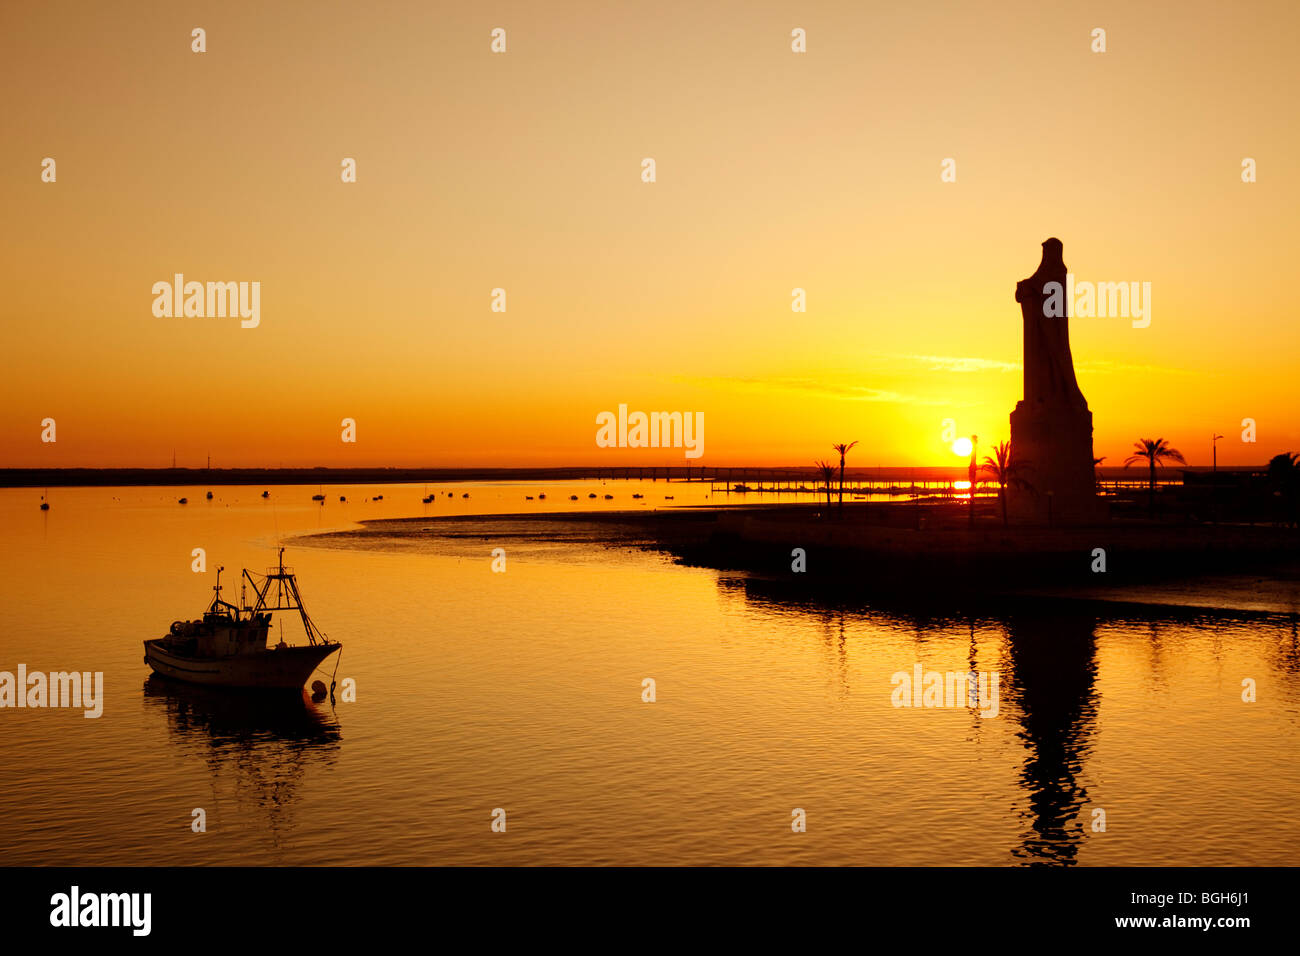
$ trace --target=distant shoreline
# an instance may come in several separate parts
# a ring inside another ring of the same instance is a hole
[[[735,483],[778,480],[819,481],[812,466],[759,467],[747,466],[600,466],[489,468],[395,468],[373,467],[345,468],[222,468],[0,468],[0,488],[156,486],[285,485],[439,483],[473,481],[682,480]],[[845,482],[884,479],[900,482],[965,480],[967,472],[966,464],[950,466],[848,467],[845,471]],[[1099,468],[1105,478],[1144,478],[1141,469]],[[1183,469],[1165,469],[1160,474],[1161,483],[1176,480]],[[1262,470],[1255,466],[1219,466],[1219,472]],[[1209,471],[1208,467],[1191,467],[1188,471]]]
[[[810,483],[817,480],[814,468],[723,466],[625,466],[613,467],[575,466],[569,467],[499,468],[240,468],[220,469],[158,468],[154,469],[120,468],[0,469],[0,487],[146,486],[380,484],[488,481],[647,480],[741,482],[790,477]],[[875,477],[905,479],[915,475],[919,480],[942,481],[965,478],[966,466],[948,467],[846,469],[846,479]]]

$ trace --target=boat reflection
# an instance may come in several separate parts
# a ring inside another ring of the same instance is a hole
[[[165,715],[174,741],[185,753],[203,758],[211,774],[214,793],[230,792],[238,803],[265,816],[273,834],[290,827],[296,789],[308,774],[329,767],[336,760],[342,739],[341,729],[329,705],[309,703],[302,691],[244,691],[208,688],[172,681],[154,674],[143,683],[144,710]]]
[[[307,745],[337,743],[341,738],[341,732],[336,719],[328,708],[310,703],[302,691],[243,691],[186,684],[151,674],[144,682],[143,691],[146,704],[164,710],[175,732],[186,736],[203,735],[215,746],[277,740]]]

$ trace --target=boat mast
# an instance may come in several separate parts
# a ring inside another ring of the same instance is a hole
[[[244,569],[244,575],[253,586],[258,599],[250,612],[253,617],[262,611],[271,612],[282,610],[297,610],[300,614],[309,643],[313,645],[329,642],[326,636],[314,625],[304,607],[296,581],[296,577],[291,570],[286,570],[283,561],[284,548],[280,548],[277,568],[267,574],[263,585],[259,587],[248,570]],[[276,602],[273,607],[268,602],[272,582],[276,583]]]

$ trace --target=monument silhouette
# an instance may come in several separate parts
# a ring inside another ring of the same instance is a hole
[[[1015,297],[1022,307],[1024,396],[1010,415],[1012,461],[1023,462],[1027,487],[1007,488],[1007,516],[1021,522],[1084,523],[1105,518],[1106,508],[1096,495],[1092,436],[1092,415],[1076,380],[1070,346],[1066,294],[1067,270],[1063,260],[1063,243],[1052,237],[1042,243],[1042,260],[1033,275],[1017,284]]]

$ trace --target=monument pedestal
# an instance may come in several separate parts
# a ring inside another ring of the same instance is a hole
[[[1017,521],[1057,524],[1078,524],[1104,520],[1107,510],[1104,503],[1096,497],[1092,439],[1092,413],[1085,408],[1020,401],[1010,416],[1011,442],[1016,460],[1023,462],[1022,476],[1030,488],[1007,488],[1008,517]]]

